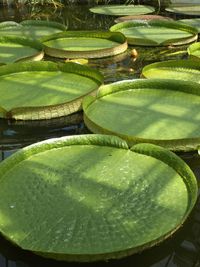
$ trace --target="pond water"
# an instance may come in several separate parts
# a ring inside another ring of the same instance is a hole
[[[121,266],[152,267],[196,267],[200,266],[200,199],[193,212],[188,220],[180,230],[170,238],[158,246],[143,252],[121,260],[102,262],[87,264],[80,264],[51,261],[23,251],[12,245],[2,237],[0,237],[0,267],[39,267],[90,266]],[[68,135],[81,134],[89,132],[84,125],[81,112],[69,117],[52,120],[50,122],[44,121],[26,124],[22,122],[11,122],[0,119],[0,161],[4,159],[22,147],[41,140]],[[114,17],[108,16],[96,15],[89,12],[89,6],[85,5],[78,6],[70,5],[62,9],[46,8],[39,6],[29,6],[25,7],[21,6],[18,9],[10,7],[0,7],[0,21],[10,20],[14,20],[18,22],[24,19],[49,19],[58,21],[67,25],[69,30],[73,30],[77,29],[82,30],[107,30],[110,26],[114,24]],[[148,48],[134,47],[137,51],[138,57],[131,57],[131,47],[127,52],[111,58],[100,59],[96,60],[89,60],[89,65],[101,71],[105,77],[105,83],[126,79],[132,79],[139,78],[143,67],[150,63],[169,59],[186,58],[186,46],[182,46],[178,48]],[[199,180],[200,174],[200,159],[196,152],[180,155],[191,167]],[[172,14],[166,14],[174,18],[185,18],[184,16],[178,17]]]

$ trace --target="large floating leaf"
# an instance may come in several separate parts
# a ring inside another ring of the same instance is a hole
[[[134,253],[157,244],[175,232],[183,223],[191,211],[196,201],[197,195],[197,185],[195,177],[187,165],[173,153],[158,146],[147,144],[139,144],[128,149],[126,142],[114,136],[91,135],[79,136],[50,140],[30,146],[14,154],[0,165],[0,232],[9,240],[22,248],[44,256],[63,260],[86,261],[103,260],[123,257]]]
[[[142,75],[147,78],[165,78],[174,79],[187,80],[200,83],[200,66],[199,62],[196,62],[192,60],[169,60],[171,61],[166,61],[153,63],[148,65],[144,67],[142,71]]]
[[[200,5],[196,4],[192,5],[182,5],[184,6],[178,5],[176,7],[176,5],[169,7],[165,9],[166,11],[179,14],[190,15],[194,15],[196,16],[200,14]]]
[[[197,83],[175,80],[168,80],[150,79],[148,80],[138,80],[118,82],[113,84],[102,86],[98,92],[97,97],[86,97],[83,102],[84,118],[86,125],[92,132],[110,134],[116,135],[126,140],[130,146],[136,143],[143,142],[149,142],[161,145],[169,148],[173,150],[189,150],[196,149],[200,143],[200,85]]]
[[[188,51],[189,55],[190,55],[196,58],[200,59],[200,42],[196,42],[198,43],[195,43],[191,45],[188,47]]]
[[[127,38],[129,44],[135,45],[152,46],[159,46],[178,45],[185,44],[196,40],[198,32],[196,28],[175,21],[155,20],[148,21],[130,21],[122,22],[112,26],[110,29],[111,31],[120,32],[124,34]]]
[[[131,15],[135,15],[146,14],[151,13],[155,11],[155,8],[151,6],[143,5],[104,5],[102,6],[98,6],[91,8],[90,9],[91,12],[101,14],[116,16]]]
[[[103,32],[85,31],[69,31],[57,34],[56,34],[43,39],[43,43],[45,47],[45,53],[51,56],[63,58],[98,58],[117,55],[123,52],[127,49],[127,43],[126,39],[124,35],[120,33]]]
[[[103,81],[103,77],[99,72],[82,65],[74,63],[56,64],[54,62],[44,62],[17,63],[0,67],[0,92],[1,96],[0,101],[0,118],[10,118],[24,120],[34,120],[49,119],[68,115],[81,109],[82,97],[95,91]]]
[[[44,53],[42,44],[35,40],[20,37],[16,37],[10,36],[7,37],[3,36],[5,37],[0,37],[0,63],[11,63],[19,61],[34,60],[41,60],[43,57]]]
[[[196,18],[192,19],[183,19],[178,21],[189,25],[193,27],[197,28],[197,29],[200,34],[200,18]]]
[[[17,24],[11,21],[5,22],[0,23],[0,35],[3,36],[14,35],[26,37],[34,39],[40,39],[40,38],[66,30],[66,27],[62,24],[56,22],[39,20],[25,20],[27,21],[23,21],[19,24]]]

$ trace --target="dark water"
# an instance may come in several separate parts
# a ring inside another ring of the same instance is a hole
[[[57,262],[53,260],[48,260],[24,251],[12,245],[2,237],[0,237],[0,267],[42,267],[95,266],[117,266],[150,267],[200,267],[200,200],[198,200],[196,207],[187,222],[181,227],[179,231],[170,238],[158,246],[136,255],[120,260],[87,264],[77,264],[62,262]],[[0,161],[4,159],[22,147],[44,139],[69,135],[80,134],[86,134],[88,131],[84,125],[81,112],[68,117],[47,121],[25,123],[21,122],[11,122],[0,119]],[[104,16],[92,14],[88,11],[89,6],[85,5],[77,6],[71,5],[62,9],[46,8],[39,6],[30,6],[26,7],[20,6],[17,10],[10,7],[0,7],[0,21],[11,20],[20,21],[24,19],[50,19],[66,24],[70,30],[81,29],[93,30],[98,29],[105,30],[114,24],[114,18],[109,16]],[[138,53],[138,57],[133,59],[130,55],[130,51],[133,47],[123,54],[110,58],[94,60],[89,60],[89,65],[100,70],[104,74],[106,83],[124,79],[132,79],[139,78],[143,67],[152,62],[178,58],[187,58],[185,50],[187,48],[183,46],[178,48],[146,48],[134,47]],[[194,152],[180,155],[190,166],[196,175],[197,179],[200,180],[200,157]],[[169,16],[176,18],[174,14]]]

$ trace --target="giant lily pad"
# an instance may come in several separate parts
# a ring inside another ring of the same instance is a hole
[[[200,59],[200,42],[196,42],[198,43],[195,43],[191,45],[188,47],[188,51],[189,55],[190,55],[196,58]]]
[[[84,117],[85,124],[92,132],[110,134],[116,135],[126,140],[130,146],[139,142],[148,142],[158,144],[174,150],[189,150],[196,149],[200,143],[200,85],[197,83],[175,80],[164,80],[154,79],[144,80],[125,81],[107,85],[101,87],[96,97],[89,97],[85,99],[83,103]]]
[[[200,18],[196,18],[192,19],[183,19],[178,21],[189,25],[193,27],[197,28],[197,29],[200,34]]]
[[[191,15],[189,16],[193,15],[195,16],[200,15],[200,6],[199,4],[195,4],[191,5],[187,4],[189,5],[173,5],[169,7],[168,6],[165,10],[169,12],[178,14]]]
[[[83,31],[67,31],[67,32],[56,34],[46,38],[43,38],[43,43],[45,47],[45,53],[51,56],[63,58],[98,58],[117,55],[123,52],[127,49],[127,43],[126,39],[124,35],[120,33],[103,32]]]
[[[20,37],[16,37],[10,36],[7,37],[3,36],[5,37],[0,37],[0,63],[5,63],[5,64],[19,61],[34,60],[40,60],[42,59],[44,55],[43,48],[42,44],[35,40]]]
[[[122,22],[112,26],[110,29],[111,31],[118,32],[118,31],[122,33],[127,37],[128,43],[133,45],[152,46],[158,46],[179,45],[189,43],[196,40],[198,36],[198,32],[196,28],[175,21],[155,20],[148,21],[130,21]]]
[[[199,62],[196,62],[192,60],[169,60],[171,61],[166,61],[153,63],[148,65],[144,67],[142,71],[142,75],[147,78],[167,78],[171,79],[190,80],[195,82],[200,83],[200,66]]]
[[[165,239],[177,230],[184,222],[194,206],[197,196],[197,185],[195,177],[189,167],[177,156],[171,152],[155,145],[147,144],[138,144],[129,149],[125,141],[113,136],[91,135],[72,137],[48,140],[28,147],[14,154],[0,165],[0,232],[9,240],[22,248],[47,257],[63,260],[86,261],[103,260],[123,257],[153,246]]]
[[[27,21],[23,21],[19,24],[17,24],[11,21],[5,22],[0,23],[0,35],[3,36],[14,35],[26,37],[34,39],[39,39],[45,36],[57,33],[66,30],[66,27],[62,24],[56,22],[39,20],[25,20]]]
[[[55,118],[71,114],[81,109],[82,97],[95,91],[103,81],[102,75],[98,72],[80,64],[72,63],[58,64],[46,61],[46,62],[17,63],[10,65],[0,67],[0,92],[1,96],[0,101],[0,118],[9,118],[19,120],[38,120]]]
[[[90,11],[94,13],[101,14],[116,16],[131,15],[135,15],[146,14],[151,13],[155,11],[155,8],[151,6],[143,5],[105,5],[101,6],[96,6],[92,8],[90,8]]]

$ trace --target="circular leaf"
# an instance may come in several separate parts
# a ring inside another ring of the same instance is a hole
[[[160,46],[177,45],[189,43],[196,40],[198,36],[198,32],[196,28],[174,21],[156,20],[151,20],[149,21],[128,21],[119,23],[111,27],[110,30],[116,32],[120,32],[124,34],[127,38],[128,43],[133,45],[152,46]]]
[[[143,5],[104,5],[102,6],[96,6],[92,8],[90,8],[90,11],[94,13],[101,14],[116,16],[131,15],[136,15],[152,13],[155,11],[155,8],[151,6]]]
[[[19,61],[36,60],[34,61],[40,60],[42,59],[44,55],[43,48],[42,44],[35,40],[20,37],[16,37],[10,36],[7,37],[3,36],[5,37],[0,37],[0,63],[5,63],[3,64],[11,63]]]
[[[144,67],[142,71],[142,75],[147,78],[161,78],[161,80],[164,76],[166,78],[173,79],[186,80],[195,82],[200,83],[200,67],[199,62],[196,62],[192,60],[172,60],[168,61],[165,61],[153,63],[148,65]]]
[[[103,81],[102,75],[97,71],[82,65],[70,62],[63,64],[58,64],[46,61],[44,62],[17,63],[5,66],[1,66],[0,71],[0,86],[1,90],[0,107],[0,118],[9,118],[19,120],[33,120],[50,119],[68,115],[73,113],[81,109],[82,99],[85,95],[92,93],[96,90]]]
[[[84,118],[85,124],[92,132],[110,134],[116,135],[126,140],[130,146],[139,142],[148,142],[158,144],[174,150],[188,150],[197,149],[200,142],[200,118],[199,114],[200,102],[200,85],[196,83],[174,80],[164,80],[154,79],[144,80],[127,81],[119,82],[107,85],[101,87],[96,97],[88,97],[83,101]]]
[[[67,32],[56,34],[46,38],[43,38],[43,43],[45,47],[45,53],[51,56],[63,58],[100,58],[109,56],[113,56],[119,54],[123,52],[127,49],[127,43],[126,39],[124,35],[120,33],[103,32],[73,31],[67,31]]]
[[[169,236],[179,228],[188,216],[194,205],[197,197],[197,185],[195,177],[187,165],[173,153],[157,146],[148,144],[140,144],[128,149],[126,142],[116,137],[96,135],[85,135],[58,139],[54,139],[36,144],[21,150],[0,164],[0,231],[9,240],[24,249],[32,251],[38,254],[57,259],[80,261],[104,260],[126,256],[157,244]]]

